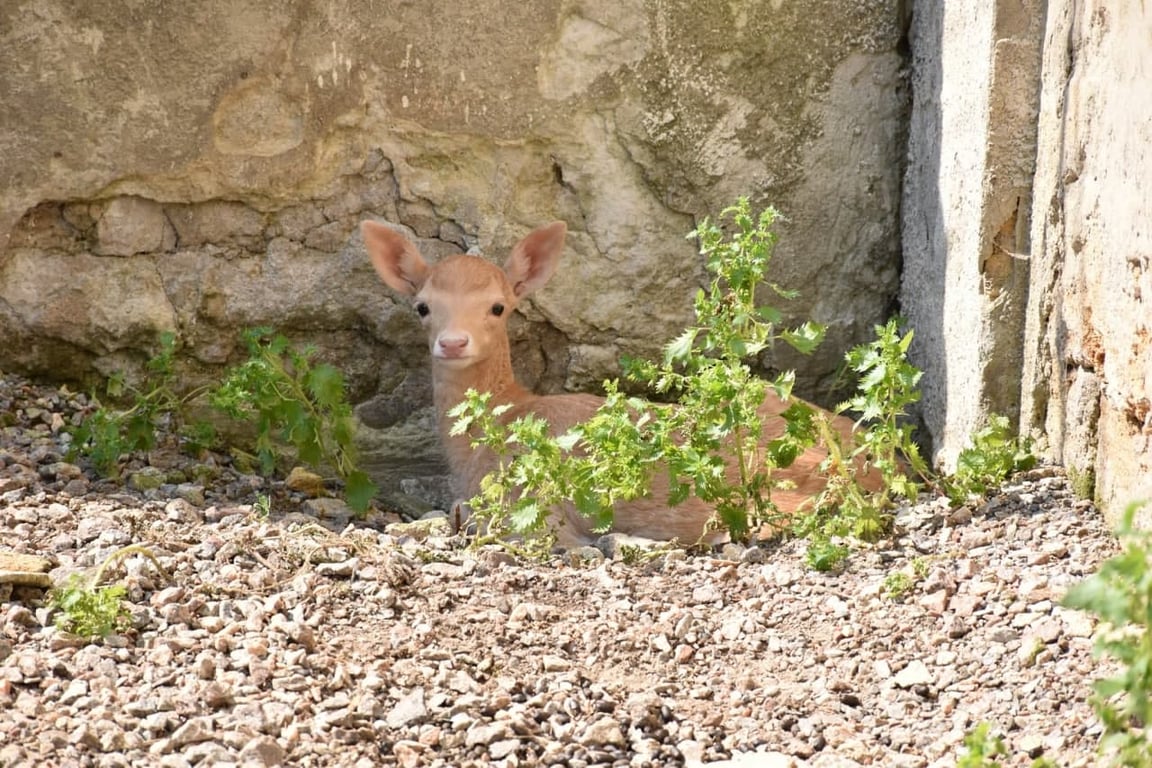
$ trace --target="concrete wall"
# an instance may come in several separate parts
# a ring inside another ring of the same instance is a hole
[[[1152,218],[1152,70],[1152,10],[1138,0],[1038,2],[1005,0],[984,4],[922,2],[915,4],[912,24],[913,108],[903,200],[905,261],[901,302],[918,336],[913,357],[926,372],[922,413],[938,462],[948,467],[990,411],[1011,415],[1051,459],[1067,464],[1077,489],[1115,514],[1131,500],[1152,497],[1152,348],[1149,343],[1152,290],[1149,222]]]
[[[1025,426],[1044,434],[1052,458],[1065,464],[1078,487],[1115,514],[1136,499],[1152,499],[1152,58],[1152,6],[1139,0],[1081,1],[1049,3],[1033,222],[1032,292],[1029,301],[1022,419]]]
[[[787,216],[772,277],[804,297],[785,308],[792,318],[813,317],[829,325],[829,340],[812,359],[765,355],[764,367],[798,367],[802,391],[830,400],[840,355],[886,317],[898,290],[900,173],[907,103],[901,0],[810,3],[642,0],[421,0],[253,0],[158,4],[108,0],[13,0],[0,10],[0,366],[61,379],[138,370],[162,329],[179,332],[188,377],[210,376],[235,358],[242,329],[267,324],[310,344],[348,374],[366,432],[366,459],[383,482],[434,476],[443,469],[429,426],[426,350],[411,309],[377,283],[357,237],[358,220],[373,216],[407,227],[432,257],[477,246],[496,259],[533,226],[564,218],[570,231],[563,267],[513,326],[518,371],[527,384],[547,391],[594,388],[617,371],[621,354],[653,354],[688,322],[703,268],[687,232],[741,195],[778,206]]]
[[[913,55],[913,105],[903,199],[904,262],[901,307],[916,335],[911,357],[925,371],[921,414],[940,463],[950,467],[969,436],[991,411],[1016,418],[1019,413],[1021,346],[1027,297],[1028,223],[1038,107],[1043,4],[1039,2],[989,3],[919,3],[915,6],[911,36]]]

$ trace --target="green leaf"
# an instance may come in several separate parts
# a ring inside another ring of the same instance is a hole
[[[783,332],[782,337],[788,344],[803,354],[812,354],[825,338],[826,327],[820,324],[807,322],[793,330]]]
[[[511,530],[521,533],[528,533],[541,527],[546,513],[534,500],[526,499],[521,499],[514,505],[510,517]]]
[[[345,499],[349,506],[357,513],[362,513],[366,511],[378,492],[378,488],[364,471],[356,470],[347,475],[344,479],[345,485]]]
[[[699,329],[693,328],[689,328],[665,347],[664,360],[666,365],[686,359],[692,351]]]
[[[344,401],[344,383],[343,376],[333,366],[321,364],[312,369],[306,376],[308,390],[318,403],[327,406],[339,404]]]

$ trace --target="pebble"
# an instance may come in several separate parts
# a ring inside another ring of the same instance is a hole
[[[323,766],[614,766],[706,765],[781,768],[852,766],[955,766],[965,731],[980,720],[992,723],[1016,755],[1045,756],[1062,765],[1094,765],[1099,726],[1089,702],[1092,680],[1109,669],[1092,658],[1093,617],[1060,607],[1061,593],[1116,551],[1106,524],[1050,470],[1025,477],[986,506],[952,510],[938,499],[903,508],[897,516],[907,529],[853,553],[841,574],[818,574],[806,568],[801,540],[709,551],[663,550],[618,536],[544,563],[526,563],[493,546],[473,553],[452,537],[444,520],[355,522],[336,499],[303,499],[304,491],[236,471],[223,456],[203,465],[171,451],[130,457],[126,485],[96,477],[83,462],[66,459],[65,432],[50,423],[73,423],[80,400],[0,374],[0,413],[38,407],[41,416],[0,429],[0,547],[56,558],[56,579],[89,568],[122,544],[145,544],[163,566],[162,574],[144,557],[130,557],[108,572],[108,581],[125,583],[134,626],[101,642],[82,642],[54,630],[55,611],[15,594],[1,613],[0,765]],[[923,574],[904,602],[885,597],[884,580],[892,573]],[[255,514],[256,493],[274,495],[271,516]]]

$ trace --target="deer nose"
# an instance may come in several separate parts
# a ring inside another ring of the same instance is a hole
[[[437,338],[436,350],[437,356],[445,358],[455,358],[462,357],[466,351],[470,340],[468,334],[443,334]]]

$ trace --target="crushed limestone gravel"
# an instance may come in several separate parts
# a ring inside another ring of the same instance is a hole
[[[469,550],[435,523],[401,524],[382,514],[357,522],[333,499],[307,499],[278,483],[240,472],[220,455],[191,459],[164,448],[132,459],[119,481],[102,480],[67,456],[68,429],[90,406],[85,396],[0,374],[0,550],[51,558],[53,582],[93,569],[126,545],[144,545],[164,571],[141,553],[126,554],[107,574],[125,588],[131,626],[101,641],[82,641],[58,630],[43,588],[0,583],[0,766],[672,766],[710,764],[753,766],[955,766],[965,734],[984,721],[1005,739],[1014,766],[1044,755],[1064,767],[1093,765],[1100,727],[1087,701],[1101,668],[1091,657],[1093,620],[1059,605],[1066,588],[1090,573],[1117,548],[1098,510],[1074,497],[1060,473],[1046,468],[1016,479],[986,504],[956,510],[936,499],[903,510],[893,537],[855,552],[842,572],[824,575],[806,568],[799,540],[747,549],[733,544],[703,555],[677,550],[638,556],[612,540],[541,563],[522,562],[497,549]]]

